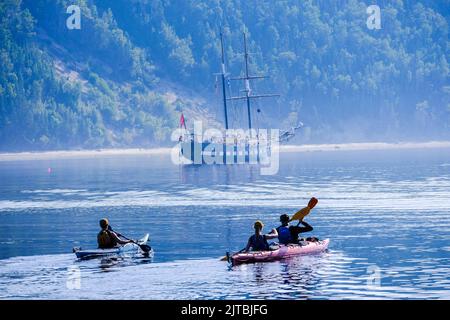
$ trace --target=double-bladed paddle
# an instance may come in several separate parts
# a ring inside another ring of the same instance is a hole
[[[128,238],[119,233],[116,232],[117,235],[127,240],[129,240],[133,242],[134,244],[138,245],[143,252],[147,253],[151,251],[152,250],[151,246],[150,246],[146,244],[140,244],[136,241]]]

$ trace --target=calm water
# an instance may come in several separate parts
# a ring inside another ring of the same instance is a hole
[[[280,172],[274,176],[260,176],[258,167],[244,166],[226,166],[180,167],[172,165],[166,156],[107,157],[100,159],[88,159],[0,162],[0,298],[69,299],[118,298],[175,299],[188,298],[225,299],[274,298],[278,299],[415,298],[450,299],[450,149],[405,151],[329,152],[282,154]],[[279,262],[239,266],[231,269],[218,259],[227,251],[241,249],[251,232],[253,220],[262,219],[268,227],[275,227],[280,214],[294,212],[306,204],[311,196],[319,197],[319,203],[307,220],[315,229],[312,235],[331,239],[329,251],[319,255],[299,257]],[[95,247],[98,219],[108,216],[113,227],[130,237],[138,238],[148,231],[156,253],[153,260],[132,258],[79,261],[70,253],[73,246]],[[79,273],[80,287],[74,281]]]

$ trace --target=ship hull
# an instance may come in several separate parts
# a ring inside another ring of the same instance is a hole
[[[258,144],[241,143],[233,144],[206,142],[199,142],[192,141],[188,142],[179,142],[180,156],[184,164],[195,164],[199,165],[208,164],[259,164],[269,157],[270,153],[270,148],[263,148]]]

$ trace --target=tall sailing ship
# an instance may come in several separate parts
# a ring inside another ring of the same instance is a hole
[[[187,131],[184,116],[181,116],[180,123],[186,130],[179,140],[181,162],[185,164],[257,164],[265,162],[270,156],[271,151],[271,147],[273,140],[267,132],[261,132],[259,128],[252,127],[252,101],[256,99],[271,98],[279,97],[279,94],[253,94],[251,87],[251,80],[268,78],[266,75],[251,75],[249,72],[249,56],[247,44],[247,37],[245,33],[243,34],[244,46],[244,75],[239,77],[230,77],[226,70],[223,37],[222,32],[220,35],[221,53],[221,72],[215,75],[221,77],[222,93],[224,116],[224,125],[225,131],[221,136],[223,138],[209,139],[205,140],[202,133],[200,135]],[[245,101],[248,121],[248,127],[245,131],[237,128],[229,128],[228,107],[228,102],[234,103],[234,101]],[[242,95],[227,97],[227,85],[231,81],[241,81],[244,85],[244,89],[240,91]],[[294,136],[296,131],[304,125],[300,123],[289,130],[284,131],[275,138],[278,142],[283,142],[287,141]]]

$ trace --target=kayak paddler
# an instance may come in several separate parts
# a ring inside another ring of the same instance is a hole
[[[101,249],[108,249],[113,248],[119,245],[124,245],[128,243],[134,243],[134,241],[132,240],[125,240],[121,239],[119,235],[114,231],[112,229],[109,223],[108,219],[104,218],[99,221],[99,222],[101,229],[97,236],[98,248]]]
[[[304,217],[308,215],[311,211],[318,203],[318,198],[312,197],[309,201],[307,206],[301,209],[292,216],[291,218],[286,214],[281,215],[280,218],[281,226],[277,228],[279,243],[283,244],[287,244],[291,243],[298,244],[299,242],[299,233],[310,232],[314,228],[304,221]],[[289,222],[293,221],[298,220],[297,226],[289,226]],[[314,237],[305,239],[308,241],[317,241],[318,239]],[[301,223],[304,227],[299,227]]]
[[[299,234],[312,231],[314,228],[304,221],[300,220],[298,226],[289,226],[290,218],[286,213],[280,216],[281,227],[276,228],[278,235],[278,240],[280,244],[299,243]],[[299,226],[300,223],[304,227]]]
[[[270,233],[268,234],[262,234],[262,230],[264,226],[264,224],[259,220],[254,223],[254,227],[255,233],[249,239],[246,248],[243,250],[246,252],[251,251],[262,251],[269,250],[269,245],[267,241],[267,240],[272,239],[278,237],[278,235],[276,229],[272,229]]]

